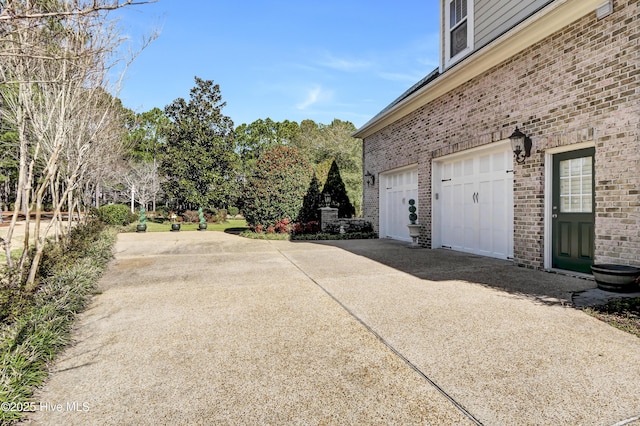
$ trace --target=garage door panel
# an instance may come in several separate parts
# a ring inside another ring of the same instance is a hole
[[[509,170],[512,166],[511,153],[507,146],[469,155],[448,161],[434,162],[434,175],[442,177],[436,182],[435,191],[442,194],[442,201],[434,201],[434,209],[438,207],[439,227],[439,236],[443,246],[462,251],[500,258],[511,258],[513,253],[513,175]]]
[[[418,192],[417,189],[418,181],[417,168],[406,169],[395,172],[389,172],[381,175],[382,181],[381,186],[382,194],[381,207],[384,206],[380,213],[380,236],[384,238],[389,238],[407,241],[411,241],[407,225],[409,221],[408,201],[411,199],[418,201],[417,196]]]
[[[469,200],[475,200],[475,184],[472,182],[468,182],[464,184],[463,198],[460,210],[464,218],[463,221],[464,225],[463,246],[465,249],[470,250],[477,246],[477,235],[476,231],[478,224],[478,220],[477,215],[473,214],[472,209],[469,209]]]
[[[453,201],[452,199],[453,209],[449,211],[452,218],[452,226],[451,230],[452,236],[451,246],[455,248],[462,248],[464,244],[464,201],[464,185],[456,185],[452,187],[452,191]]]

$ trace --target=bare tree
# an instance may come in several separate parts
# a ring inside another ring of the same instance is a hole
[[[158,0],[138,1],[129,0],[121,1],[117,0],[111,1],[89,0],[85,1],[59,2],[69,6],[64,9],[47,10],[46,4],[38,7],[39,2],[34,0],[29,1],[19,0],[6,0],[0,4],[0,22],[5,21],[13,21],[18,19],[41,20],[45,18],[52,18],[57,19],[70,16],[75,16],[90,15],[96,12],[114,10],[127,6],[144,4],[156,2]]]
[[[135,55],[129,58],[118,58],[118,48],[123,42],[113,21],[108,19],[108,11],[129,5],[149,2],[93,0],[19,1],[7,0],[2,3],[0,17],[0,74],[1,118],[11,123],[17,129],[19,149],[19,171],[14,212],[4,245],[8,266],[12,268],[10,240],[18,217],[19,205],[23,206],[26,220],[23,250],[16,272],[21,273],[26,262],[30,260],[27,288],[34,288],[35,277],[44,247],[44,234],[39,231],[44,197],[49,191],[54,201],[54,216],[50,226],[58,227],[62,205],[74,207],[74,194],[88,186],[85,181],[89,160],[96,151],[105,152],[104,145],[113,146],[119,144],[114,132],[116,98],[108,94],[109,89],[116,90],[120,83],[110,84],[108,74],[124,61],[124,70]],[[31,212],[35,213],[34,258],[27,259],[30,238],[28,230]],[[146,46],[155,36],[144,42]],[[99,167],[99,161],[92,164]]]
[[[124,175],[124,180],[128,187],[132,189],[132,204],[135,200],[139,205],[148,209],[150,203],[161,190],[158,164],[153,163],[141,162],[130,162],[129,168],[129,173]]]

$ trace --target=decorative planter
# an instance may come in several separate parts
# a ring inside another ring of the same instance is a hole
[[[137,224],[136,228],[136,232],[146,232],[147,226],[146,224]]]
[[[180,231],[180,223],[172,223],[171,226],[171,230],[172,232],[176,232]]]
[[[417,241],[420,234],[420,225],[418,224],[409,224],[408,223],[409,233],[412,239],[411,247],[419,247],[418,241]]]
[[[631,266],[611,264],[600,264],[598,265],[592,265],[591,269],[597,284],[599,288],[605,290],[623,292],[639,291],[638,284],[638,280],[640,276],[640,268]]]
[[[207,223],[205,222],[203,223],[199,223],[198,228],[199,231],[205,231],[207,228]]]
[[[418,243],[418,238],[420,234],[420,225],[416,223],[418,217],[416,213],[417,209],[415,205],[416,203],[414,199],[408,199],[409,208],[408,209],[410,213],[409,216],[410,224],[408,224],[409,232],[412,239],[411,248],[418,248],[420,247]]]

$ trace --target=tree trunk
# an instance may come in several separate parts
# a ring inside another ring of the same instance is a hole
[[[46,186],[41,184],[35,197],[36,201],[34,237],[35,252],[31,262],[25,288],[28,291],[33,291],[36,287],[36,281],[35,283],[39,262],[42,257],[44,245],[44,241],[42,237],[40,228],[41,226],[42,200]],[[51,221],[55,223],[55,214]],[[50,223],[49,228],[52,226]]]
[[[135,187],[132,183],[131,188],[131,212],[134,213],[134,201],[135,191]]]

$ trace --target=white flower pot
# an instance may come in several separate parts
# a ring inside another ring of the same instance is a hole
[[[420,234],[420,226],[422,225],[416,224],[408,224],[409,232],[410,235],[413,241],[412,242],[412,247],[419,247],[418,240],[418,238]]]

